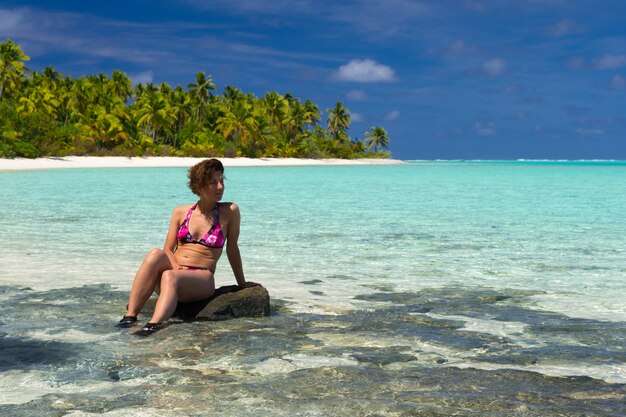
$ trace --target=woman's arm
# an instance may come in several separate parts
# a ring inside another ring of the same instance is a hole
[[[238,206],[233,202],[229,207],[230,212],[229,214],[230,220],[229,220],[226,244],[226,250],[227,256],[238,285],[244,289],[247,285],[244,275],[240,251],[238,245],[238,239],[240,231],[240,214]]]
[[[170,219],[170,226],[165,237],[165,244],[163,244],[163,251],[167,253],[170,259],[175,259],[174,254],[178,245],[178,239],[175,234],[178,233],[178,229],[180,226],[180,212],[184,211],[184,207],[176,207],[172,213],[172,217]]]

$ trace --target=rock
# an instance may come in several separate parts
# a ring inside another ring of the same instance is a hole
[[[233,318],[248,317],[261,317],[270,315],[270,299],[268,291],[262,286],[258,284],[255,286],[242,289],[235,285],[219,287],[210,298],[201,301],[190,303],[178,303],[177,309],[175,315],[184,319],[200,318],[214,320],[221,320]]]

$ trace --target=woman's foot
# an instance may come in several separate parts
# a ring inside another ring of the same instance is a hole
[[[137,320],[137,316],[130,316],[124,315],[122,319],[116,324],[117,327],[126,328],[136,325]]]
[[[163,328],[163,324],[161,323],[147,323],[143,328],[138,331],[137,331],[132,334],[138,336],[146,337],[151,335],[162,328]]]

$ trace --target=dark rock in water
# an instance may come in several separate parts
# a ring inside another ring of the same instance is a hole
[[[262,286],[257,284],[256,286],[241,289],[236,285],[219,287],[210,298],[196,302],[188,303],[179,302],[175,314],[177,316],[184,319],[200,318],[214,320],[223,320],[232,318],[249,317],[261,317],[270,315],[270,299],[268,291]]]
[[[111,380],[115,381],[119,381],[120,379],[120,377],[118,371],[110,371],[108,372],[108,376]]]

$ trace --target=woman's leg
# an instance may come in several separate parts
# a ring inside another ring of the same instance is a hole
[[[145,303],[158,286],[163,272],[173,268],[172,262],[167,253],[160,249],[155,248],[148,253],[138,270],[133,281],[129,298],[128,309],[126,315],[136,317]]]
[[[215,285],[213,273],[207,270],[168,270],[163,272],[160,285],[160,294],[156,304],[154,313],[150,323],[162,323],[172,316],[176,308],[178,301],[187,302],[198,301],[210,297],[215,291]]]

